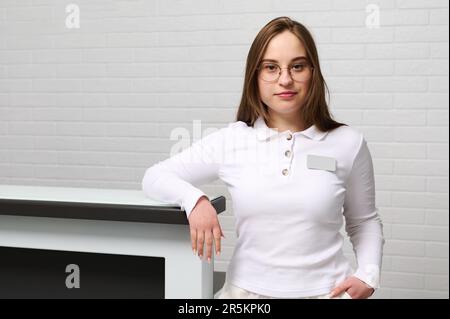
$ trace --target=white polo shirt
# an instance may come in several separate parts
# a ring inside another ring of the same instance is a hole
[[[328,293],[351,274],[373,287],[378,289],[384,241],[382,224],[375,203],[375,186],[372,159],[363,134],[348,126],[342,126],[329,132],[321,132],[314,125],[301,132],[280,131],[268,127],[261,116],[252,127],[241,121],[234,122],[194,143],[187,149],[147,169],[142,182],[143,190],[148,197],[166,202],[179,204],[189,215],[199,198],[207,195],[197,187],[220,178],[225,183],[231,196],[237,239],[234,251],[227,270],[226,280],[237,286],[259,294],[283,298],[305,297]],[[354,270],[342,251],[344,237],[339,233],[345,219],[346,231],[353,245],[358,264]]]

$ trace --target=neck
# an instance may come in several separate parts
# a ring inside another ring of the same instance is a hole
[[[292,116],[292,114],[270,114],[270,110],[269,112],[270,116],[269,117],[269,123],[266,123],[269,128],[278,129],[279,132],[283,132],[289,130],[294,133],[295,132],[297,132],[302,131],[306,129],[304,126],[303,121],[297,116]]]

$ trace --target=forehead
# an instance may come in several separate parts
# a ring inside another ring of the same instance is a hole
[[[273,60],[289,62],[294,58],[300,56],[306,56],[306,51],[301,41],[292,32],[288,31],[284,31],[271,39],[264,54],[263,59],[273,59]]]

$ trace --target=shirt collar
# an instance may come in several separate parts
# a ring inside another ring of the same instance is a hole
[[[259,116],[255,122],[253,127],[256,131],[257,137],[260,140],[266,140],[271,137],[275,135],[281,135],[285,134],[290,133],[294,136],[299,135],[303,135],[311,139],[318,141],[325,137],[329,132],[323,132],[318,129],[315,125],[312,125],[308,128],[302,131],[298,132],[294,132],[294,133],[289,130],[283,132],[279,132],[278,130],[268,127],[265,122],[262,116]]]

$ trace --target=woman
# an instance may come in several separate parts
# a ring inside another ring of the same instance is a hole
[[[321,72],[315,43],[310,33],[303,25],[286,17],[280,17],[269,22],[257,35],[248,54],[242,99],[237,114],[237,121],[205,137],[182,152],[149,168],[141,184],[148,197],[179,204],[186,212],[190,224],[192,248],[201,258],[205,255],[210,260],[214,242],[216,254],[220,253],[222,231],[215,211],[207,197],[197,186],[220,178],[226,184],[231,195],[236,223],[237,242],[227,270],[225,284],[216,298],[368,298],[378,288],[384,241],[381,221],[375,203],[375,190],[372,159],[363,135],[354,129],[331,118],[325,98],[326,86]],[[355,271],[342,252],[343,237],[340,233],[344,217],[346,229],[357,257],[358,266]]]

